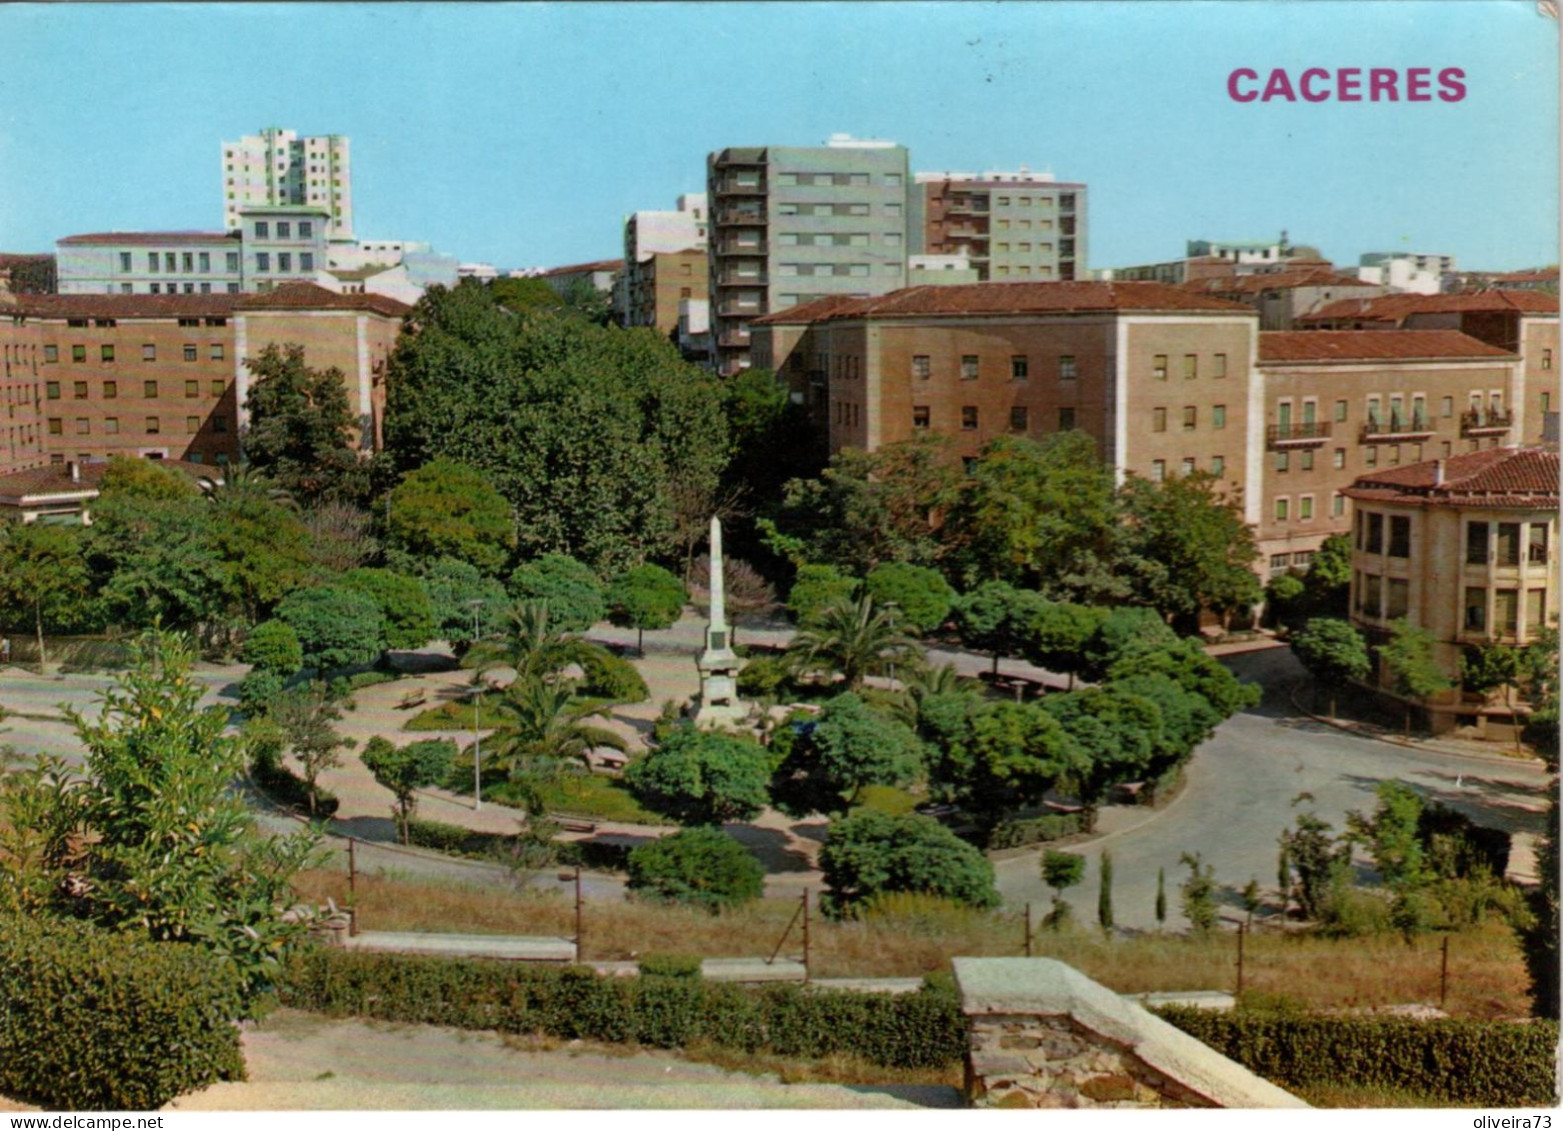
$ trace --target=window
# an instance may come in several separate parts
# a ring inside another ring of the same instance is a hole
[[[1489,523],[1473,521],[1467,524],[1466,549],[1466,565],[1486,564],[1489,560]]]
[[[1213,358],[1213,377],[1219,379],[1227,377],[1227,355],[1224,353],[1216,353]]]
[[[85,345],[76,344],[71,346],[71,357],[73,362],[81,363],[85,362],[86,350]]]
[[[187,362],[192,362],[197,360],[197,346],[192,343],[186,343],[183,347],[182,352],[183,360]]]
[[[254,233],[257,238],[269,238],[269,226],[267,221],[256,221],[254,225]]]
[[[270,257],[268,253],[260,252],[256,256],[257,265],[256,268],[258,272],[268,272],[270,269]]]
[[[1275,471],[1283,473],[1289,471],[1289,453],[1285,451],[1278,451],[1274,454],[1273,465]]]
[[[225,382],[219,379],[211,382],[210,388],[212,397],[220,397],[224,394],[225,388]]]
[[[1383,550],[1383,535],[1384,523],[1382,514],[1370,513],[1367,517],[1367,537],[1366,552],[1373,554],[1381,554]]]
[[[1363,574],[1363,610],[1366,615],[1375,618],[1382,618],[1382,576],[1373,574]]]
[[[1212,429],[1224,429],[1226,424],[1226,405],[1216,405],[1212,407]]]
[[[1224,475],[1224,456],[1220,455],[1211,456],[1210,465],[1210,470],[1212,474],[1218,477]]]
[[[961,412],[962,430],[976,430],[978,427],[978,410],[976,406],[963,406]]]
[[[1386,619],[1398,619],[1406,616],[1409,609],[1409,582],[1404,579],[1391,578],[1387,580],[1385,615]]]
[[[125,294],[130,294],[134,292],[134,289],[132,284],[128,282],[120,284],[120,293]]]
[[[912,359],[912,374],[915,378],[927,380],[931,377],[931,364],[929,355],[914,355]]]
[[[117,382],[112,380],[106,380],[103,384],[103,399],[117,399]]]
[[[157,273],[160,269],[160,262],[158,253],[154,252],[148,252],[148,271],[151,273]]]
[[[1550,349],[1543,349],[1541,356],[1541,370],[1551,370],[1553,366],[1553,351]]]
[[[1508,635],[1515,635],[1518,631],[1519,591],[1515,589],[1497,589],[1495,593],[1494,626],[1499,632]]]
[[[88,395],[88,383],[85,381],[77,381],[73,383],[73,392],[75,399],[87,399]]]
[[[120,270],[123,272],[129,272],[133,270],[132,265],[132,253],[128,252],[119,252],[119,260]]]
[[[90,434],[90,423],[89,418],[76,418],[76,435],[85,435]]]
[[[1181,465],[1181,473],[1186,476],[1192,474],[1196,468],[1196,460],[1190,456],[1182,460]]]
[[[1010,430],[1020,432],[1026,432],[1028,425],[1028,409],[1024,406],[1012,406],[1010,412]]]
[[[1059,379],[1064,380],[1075,380],[1078,376],[1076,358],[1072,355],[1060,355],[1059,360]]]
[[[160,434],[160,419],[155,416],[149,416],[145,418],[145,432],[148,434]]]
[[[276,225],[277,230],[276,234],[278,239],[291,239],[291,222],[279,221]]]
[[[151,283],[149,286],[149,293],[154,294],[160,294],[160,284],[156,283]]]
[[[197,434],[200,430],[200,416],[192,415],[186,417],[187,433],[192,435]]]
[[[1152,417],[1153,432],[1161,433],[1166,431],[1167,427],[1167,410],[1163,407],[1153,408]]]
[[[164,264],[166,272],[171,273],[176,272],[176,253],[172,252],[166,252],[164,256]]]
[[[113,362],[115,358],[115,347],[111,344],[104,344],[100,346],[100,357],[102,362]]]
[[[1155,460],[1152,464],[1150,479],[1154,482],[1161,482],[1165,480],[1166,472],[1166,460]]]
[[[1343,399],[1335,401],[1334,420],[1337,422],[1345,422],[1347,419],[1348,407],[1348,402]]]
[[[913,406],[913,425],[914,429],[927,429],[930,425],[930,410],[929,406]]]
[[[225,259],[226,261],[226,270],[229,272],[234,272],[239,270],[239,254],[234,252],[226,253]]]
[[[211,418],[214,432],[219,433],[226,433],[228,430],[228,421],[226,416],[222,415],[213,415]]]
[[[158,397],[158,382],[155,380],[146,380],[143,384],[143,394],[145,398],[154,399]]]
[[[962,355],[960,365],[961,380],[974,380],[978,378],[979,370],[979,359],[977,355]]]
[[[1279,522],[1284,522],[1288,520],[1289,516],[1289,499],[1286,497],[1278,497],[1275,501],[1275,520]]]
[[[1304,449],[1300,454],[1300,470],[1307,471],[1311,471],[1314,466],[1314,451],[1311,449]]]
[[[1369,468],[1373,468],[1377,466],[1378,460],[1378,451],[1377,446],[1369,444],[1365,447],[1363,461],[1365,466]]]
[[[1497,527],[1497,564],[1504,566],[1518,566],[1520,558],[1520,523],[1499,523]]]
[[[1441,416],[1445,418],[1453,417],[1453,396],[1446,396],[1441,399]]]
[[[200,395],[199,380],[185,380],[185,397],[197,397]]]
[[[1408,516],[1390,516],[1388,556],[1394,558],[1408,558],[1410,545],[1410,520]]]
[[[278,270],[281,272],[290,272],[292,268],[291,265],[291,253],[285,252],[278,253]]]
[[[1185,354],[1183,360],[1183,375],[1185,379],[1196,379],[1198,367],[1196,354]]]
[[[117,417],[108,417],[104,419],[104,432],[111,435],[118,434],[119,430],[119,421]]]
[[[1551,397],[1549,391],[1543,391],[1540,395],[1540,407],[1543,414],[1550,412]]]
[[[1016,355],[1011,358],[1012,379],[1019,381],[1027,380],[1029,375],[1028,357]]]
[[[181,255],[181,264],[183,272],[191,274],[194,270],[194,253],[186,252]]]
[[[301,239],[313,239],[313,223],[310,221],[300,221],[298,224],[298,234]]]
[[[1529,537],[1527,559],[1531,564],[1546,564],[1548,557],[1548,526],[1544,523],[1532,523],[1529,527]]]
[[[1344,448],[1338,448],[1333,451],[1332,464],[1333,468],[1337,470],[1345,469],[1346,451]]]
[[[234,294],[239,293],[240,288],[238,283],[228,283],[226,286],[227,293]]]
[[[1545,589],[1539,588],[1532,588],[1526,592],[1526,621],[1529,632],[1533,634],[1540,630],[1546,624],[1545,613]]]
[[[213,343],[210,347],[210,360],[223,360],[225,355],[224,350],[224,345],[221,343]]]
[[[1270,556],[1270,569],[1272,574],[1274,574],[1286,571],[1290,565],[1290,554],[1274,554]]]
[[[1465,610],[1464,619],[1464,628],[1468,631],[1485,632],[1487,620],[1486,605],[1487,589],[1480,587],[1466,587],[1464,601]]]
[[[211,269],[210,262],[210,253],[206,252],[202,252],[198,254],[199,269],[201,273],[209,273]]]
[[[63,418],[48,418],[48,434],[58,436],[63,434]]]
[[[144,344],[142,348],[142,359],[145,361],[156,361],[156,346],[153,344]]]
[[[1331,505],[1331,513],[1332,517],[1343,517],[1345,512],[1345,496],[1338,493],[1332,494]]]
[[[1076,409],[1072,407],[1061,407],[1058,411],[1058,430],[1063,431],[1073,430],[1076,426]]]
[[[1167,380],[1167,355],[1158,354],[1153,356],[1153,377],[1158,380]]]
[[[1197,425],[1197,406],[1184,406],[1182,413],[1182,427],[1184,431],[1194,430]]]
[[[314,270],[314,258],[313,253],[307,252],[302,252],[299,257],[300,259],[300,271],[309,272]]]
[[[58,347],[55,345],[44,345],[44,360],[46,364],[58,362]]]

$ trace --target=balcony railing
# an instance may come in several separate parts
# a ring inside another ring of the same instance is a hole
[[[1435,429],[1424,416],[1414,415],[1408,418],[1395,414],[1387,421],[1370,419],[1363,424],[1360,433],[1360,442],[1390,442],[1423,440],[1434,434]]]
[[[757,317],[764,312],[759,303],[743,303],[732,301],[719,303],[717,310],[718,315],[734,317]]]
[[[1274,448],[1306,447],[1321,445],[1330,438],[1332,427],[1330,422],[1302,422],[1268,426],[1266,435],[1267,447]]]
[[[764,273],[756,274],[724,274],[717,277],[717,285],[727,287],[762,286],[768,284],[768,275]]]
[[[767,222],[767,215],[763,210],[755,209],[721,208],[716,211],[717,222],[721,224],[736,225],[764,226]]]
[[[764,195],[767,190],[764,181],[749,181],[729,180],[727,181],[719,181],[716,186],[718,193],[729,195]]]
[[[1473,409],[1461,413],[1460,430],[1462,437],[1501,435],[1509,430],[1513,423],[1513,410],[1500,411]]]
[[[751,334],[746,331],[725,331],[718,336],[718,345],[727,348],[747,348],[751,343]]]
[[[738,243],[724,243],[717,246],[716,253],[719,257],[734,256],[746,256],[761,257],[768,254],[768,244],[764,240],[757,243],[742,244]]]

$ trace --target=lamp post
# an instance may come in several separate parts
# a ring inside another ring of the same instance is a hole
[[[482,679],[481,672],[478,672],[478,688],[474,695],[474,810],[478,812],[481,808],[481,753],[479,729]],[[473,598],[467,602],[473,613],[473,643],[475,647],[479,640],[479,611],[484,601],[480,598]]]

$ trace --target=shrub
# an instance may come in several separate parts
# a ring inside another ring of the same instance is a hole
[[[789,593],[787,607],[794,621],[801,625],[806,624],[820,611],[834,604],[851,600],[856,594],[860,583],[857,579],[843,574],[834,567],[826,565],[801,565]]]
[[[512,597],[519,602],[532,601],[547,602],[550,626],[562,632],[583,632],[604,618],[605,603],[602,583],[588,566],[568,556],[557,554],[547,554],[516,568],[507,587]]]
[[[737,689],[740,696],[746,699],[781,699],[789,686],[790,674],[787,663],[782,656],[762,656],[747,661],[737,677]]]
[[[373,597],[354,589],[330,586],[295,590],[279,604],[276,616],[294,629],[302,646],[305,665],[324,671],[374,662],[385,648],[385,621],[379,605]]]
[[[438,630],[435,613],[422,580],[415,576],[400,574],[386,569],[360,568],[349,571],[342,578],[343,586],[371,597],[380,610],[385,624],[385,647],[391,649],[417,649],[428,643]]]
[[[55,1110],[154,1110],[177,1096],[221,1080],[243,1080],[245,1071],[236,1019],[244,1010],[240,981],[234,969],[197,946],[150,942],[142,936],[107,931],[74,921],[0,917],[0,1082],[0,1092]]]
[[[740,843],[716,827],[689,828],[631,850],[628,859],[629,889],[665,900],[703,907],[713,912],[758,898],[763,892],[764,868]]]
[[[921,633],[930,632],[940,627],[949,615],[957,595],[937,570],[901,562],[887,562],[875,567],[866,577],[867,592],[878,604],[895,605],[908,623]]]
[[[702,731],[688,725],[670,728],[656,748],[627,766],[624,780],[647,805],[681,824],[718,824],[731,820],[748,820],[767,804],[771,766],[769,753],[754,741],[715,731]]]
[[[1004,821],[995,826],[989,838],[987,846],[990,850],[1019,847],[1048,842],[1077,834],[1083,830],[1083,820],[1079,814],[1062,814],[1019,820]]]
[[[966,1054],[968,1028],[957,997],[947,985],[931,986],[910,995],[888,995],[809,990],[792,985],[754,989],[677,977],[606,978],[581,967],[559,968],[318,948],[295,959],[281,997],[284,1005],[338,1016],[355,1015],[393,1021],[616,1042],[636,1041],[654,1047],[682,1047],[698,1041],[746,1053],[764,1051],[792,1058],[819,1058],[848,1052],[892,1068],[952,1066]]]
[[[239,710],[248,718],[259,718],[268,713],[271,705],[286,687],[288,676],[275,671],[262,669],[255,669],[245,675],[239,682],[237,694]]]
[[[674,953],[650,953],[641,958],[638,964],[639,971],[642,976],[653,977],[700,978],[702,973],[702,959],[697,955]]]
[[[257,759],[251,763],[251,777],[254,783],[280,805],[306,812],[310,810],[310,792],[303,780],[279,761],[267,762]],[[314,792],[313,818],[323,820],[331,818],[339,808],[340,800],[333,793],[317,785]]]
[[[982,908],[998,905],[992,864],[976,850],[931,818],[919,816],[894,817],[871,810],[861,810],[846,818],[832,823],[819,859],[828,891],[822,898],[822,908],[835,915],[853,915],[859,904],[882,892],[926,892]]]
[[[1555,1103],[1554,1059],[1559,1034],[1557,1021],[1514,1022],[1465,1020],[1418,1020],[1396,1017],[1343,1017],[1240,1011],[1224,1013],[1185,1007],[1167,1007],[1157,1011],[1165,1020],[1283,1088],[1335,1083],[1435,1093],[1453,1104],[1507,1108]]]
[[[598,697],[618,703],[639,703],[650,699],[649,688],[640,673],[630,661],[605,650],[593,650],[583,654],[581,661],[586,678],[580,692],[588,696]]]
[[[256,669],[287,676],[297,672],[303,665],[303,651],[297,633],[288,623],[273,619],[258,625],[245,639],[242,650],[242,659]]]
[[[457,855],[486,858],[501,855],[505,847],[514,839],[511,835],[478,832],[459,826],[414,817],[407,822],[407,844]]]

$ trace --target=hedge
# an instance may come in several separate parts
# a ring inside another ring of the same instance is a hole
[[[1462,1019],[1419,1020],[1401,1017],[1347,1017],[1241,1011],[1222,1013],[1186,1007],[1166,1007],[1157,1011],[1165,1020],[1283,1088],[1338,1082],[1435,1094],[1450,1103],[1490,1107],[1555,1104],[1555,1058],[1560,1029],[1556,1021],[1503,1022]]]
[[[231,968],[195,945],[150,942],[144,935],[110,932],[81,922],[0,916],[0,1092],[54,1110],[154,1110],[181,1094],[220,1081],[246,1078],[236,1018],[244,1009],[239,980]]]
[[[327,1014],[485,1030],[672,1048],[703,1041],[731,1049],[801,1058],[854,1054],[885,1066],[910,1068],[948,1065],[961,1060],[967,1049],[967,1026],[954,991],[941,986],[902,996],[809,990],[795,984],[754,989],[665,974],[629,978],[600,976],[585,966],[549,967],[317,948],[295,957],[279,990],[283,1005]]]
[[[995,826],[990,835],[987,846],[991,850],[1020,847],[1051,841],[1080,833],[1084,827],[1083,817],[1078,814],[1060,814],[1029,819],[1006,821]]]
[[[484,833],[445,823],[414,818],[409,824],[409,841],[411,845],[456,855],[481,859],[507,859],[515,840],[514,834]],[[557,864],[606,871],[624,871],[630,850],[628,846],[612,842],[581,840],[553,842]]]

